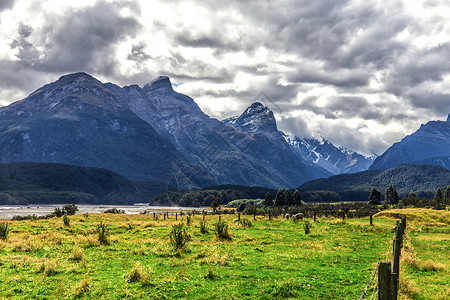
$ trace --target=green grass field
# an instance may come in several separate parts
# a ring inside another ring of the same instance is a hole
[[[272,299],[358,299],[379,260],[389,260],[396,214],[374,217],[374,225],[370,227],[368,218],[345,220],[323,218],[314,223],[310,234],[304,234],[303,223],[280,219],[251,219],[253,227],[244,229],[239,223],[232,223],[233,215],[221,216],[228,223],[232,241],[221,241],[216,238],[213,229],[213,223],[217,222],[219,216],[207,216],[209,233],[201,234],[198,226],[202,216],[194,216],[189,226],[184,226],[192,238],[183,252],[173,250],[168,236],[173,224],[180,223],[171,216],[170,220],[154,220],[152,215],[122,215],[104,214],[78,215],[70,217],[70,226],[64,226],[63,218],[29,221],[9,221],[10,232],[6,241],[0,240],[0,294],[1,298],[69,299],[73,298],[110,299],[128,298],[133,299],[233,299],[237,298]],[[402,298],[407,299],[449,299],[449,232],[448,211],[441,221],[425,220],[414,220],[414,215],[427,212],[406,210],[408,217],[408,236],[402,261]],[[100,221],[106,223],[110,232],[109,243],[105,245],[98,242],[96,227]]]

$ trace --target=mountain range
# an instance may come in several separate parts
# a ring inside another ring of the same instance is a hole
[[[129,180],[151,182],[159,186],[166,186],[166,190],[201,188],[216,185],[233,184],[274,188],[294,188],[310,180],[328,177],[335,174],[360,172],[372,168],[386,168],[406,162],[411,158],[420,163],[440,163],[446,165],[449,160],[449,122],[434,121],[422,126],[420,130],[393,146],[377,159],[373,156],[366,157],[343,147],[337,147],[325,139],[306,139],[288,135],[279,130],[273,112],[259,102],[252,103],[241,115],[221,121],[210,117],[201,111],[193,99],[174,90],[168,77],[161,76],[142,87],[135,85],[121,87],[111,83],[104,83],[85,73],[76,73],[63,76],[56,81],[40,88],[24,99],[0,108],[0,163],[33,162],[57,163],[109,169]],[[411,140],[424,146],[411,148]],[[415,150],[420,153],[416,155],[404,154]]]

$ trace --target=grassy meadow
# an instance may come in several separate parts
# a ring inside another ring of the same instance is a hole
[[[10,232],[6,240],[0,240],[0,297],[6,299],[71,299],[76,298],[99,299],[234,299],[238,298],[271,299],[358,299],[367,284],[378,261],[391,260],[391,249],[395,219],[400,213],[408,216],[408,235],[402,257],[401,291],[403,299],[449,299],[449,271],[450,217],[448,211],[416,210],[385,211],[376,216],[371,227],[368,218],[344,220],[331,218],[321,218],[312,223],[311,233],[305,234],[304,221],[294,222],[290,220],[245,217],[253,223],[251,228],[232,221],[236,215],[223,215],[221,219],[228,223],[232,240],[220,240],[215,236],[213,224],[219,220],[217,215],[206,216],[208,233],[201,234],[199,226],[202,216],[194,215],[188,227],[184,216],[182,222],[191,238],[184,251],[175,251],[168,237],[173,225],[181,222],[171,215],[169,221],[160,217],[156,220],[150,215],[95,214],[69,216],[69,225],[65,225],[62,217],[40,220],[9,221]],[[101,221],[109,230],[108,243],[100,244],[96,230]]]

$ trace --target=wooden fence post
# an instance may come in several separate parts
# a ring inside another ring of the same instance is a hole
[[[157,213],[153,212],[153,218],[156,219],[156,214]]]
[[[166,213],[163,213],[164,217],[164,220],[166,220]]]
[[[373,225],[373,221],[372,218],[373,218],[371,214],[370,216],[370,225],[372,226]]]
[[[240,222],[240,213],[238,213],[238,219]]]
[[[379,268],[378,271],[378,299],[381,300],[392,300],[397,298],[393,298],[394,294],[392,290],[393,285],[392,284],[391,266],[391,262],[380,262]]]
[[[178,216],[176,212],[175,214],[176,218],[177,221],[177,216]]]

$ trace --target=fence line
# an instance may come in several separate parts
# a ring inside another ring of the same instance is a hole
[[[401,221],[397,221],[397,224],[395,228],[395,236],[392,243],[393,247],[393,252],[392,263],[389,261],[384,262],[380,261],[374,271],[372,277],[366,287],[361,296],[358,300],[362,300],[366,295],[367,291],[372,283],[376,273],[378,273],[378,286],[377,291],[379,300],[396,300],[397,298],[399,281],[400,275],[400,262],[401,250],[403,246],[403,239],[404,233],[406,229],[406,216],[404,215],[401,219]]]

